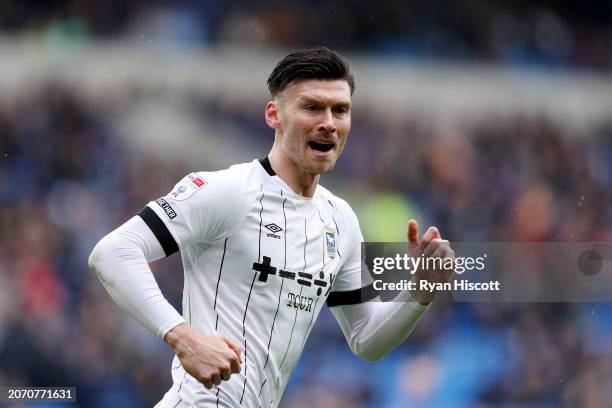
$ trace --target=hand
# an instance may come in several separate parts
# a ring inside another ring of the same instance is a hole
[[[230,379],[231,374],[240,372],[242,360],[240,347],[234,342],[225,336],[205,336],[198,334],[188,323],[181,323],[168,332],[164,339],[174,350],[185,371],[199,381],[208,389]]]
[[[424,254],[424,260],[428,258],[442,258],[441,264],[444,265],[446,257],[454,260],[454,251],[451,249],[448,241],[442,239],[438,230],[435,226],[429,227],[419,242],[418,237],[418,223],[412,218],[408,223],[408,227],[407,238],[411,257],[419,257]],[[440,283],[449,282],[453,274],[454,270],[447,270],[439,267],[440,262],[434,262],[437,268],[427,269],[422,266],[413,274],[413,281],[417,285],[416,289],[411,292],[413,299],[420,304],[425,306],[431,303],[435,297],[436,291],[422,290],[419,287],[419,281],[424,280],[430,283]]]

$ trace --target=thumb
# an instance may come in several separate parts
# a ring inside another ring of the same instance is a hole
[[[418,237],[418,224],[416,220],[412,219],[410,219],[408,223],[407,240],[408,240],[409,250],[411,251],[419,246]]]
[[[430,226],[432,237],[432,239],[441,239],[441,236],[439,231],[437,227],[433,226],[431,228]]]

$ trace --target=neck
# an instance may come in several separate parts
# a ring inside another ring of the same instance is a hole
[[[295,193],[304,197],[311,198],[313,197],[319,180],[319,174],[310,174],[305,172],[301,169],[285,155],[280,152],[280,149],[275,144],[268,155],[268,158],[273,169],[276,173]]]

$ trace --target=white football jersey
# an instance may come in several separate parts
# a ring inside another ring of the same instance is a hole
[[[345,201],[333,195],[322,186],[317,186],[313,199],[299,196],[274,172],[267,158],[233,166],[223,171],[192,173],[181,180],[168,195],[149,203],[139,214],[155,234],[168,256],[180,249],[184,270],[183,317],[200,333],[225,335],[241,346],[243,363],[239,374],[232,375],[231,379],[209,390],[184,371],[175,356],[172,366],[173,385],[184,405],[200,407],[216,406],[277,407],[289,377],[301,354],[308,336],[322,307],[326,302],[330,306],[359,303],[363,295],[361,279],[361,243],[363,239],[356,216]]]

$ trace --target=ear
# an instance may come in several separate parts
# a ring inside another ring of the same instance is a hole
[[[267,103],[265,110],[265,119],[268,126],[274,129],[277,129],[281,127],[280,107],[278,101],[272,100]]]

